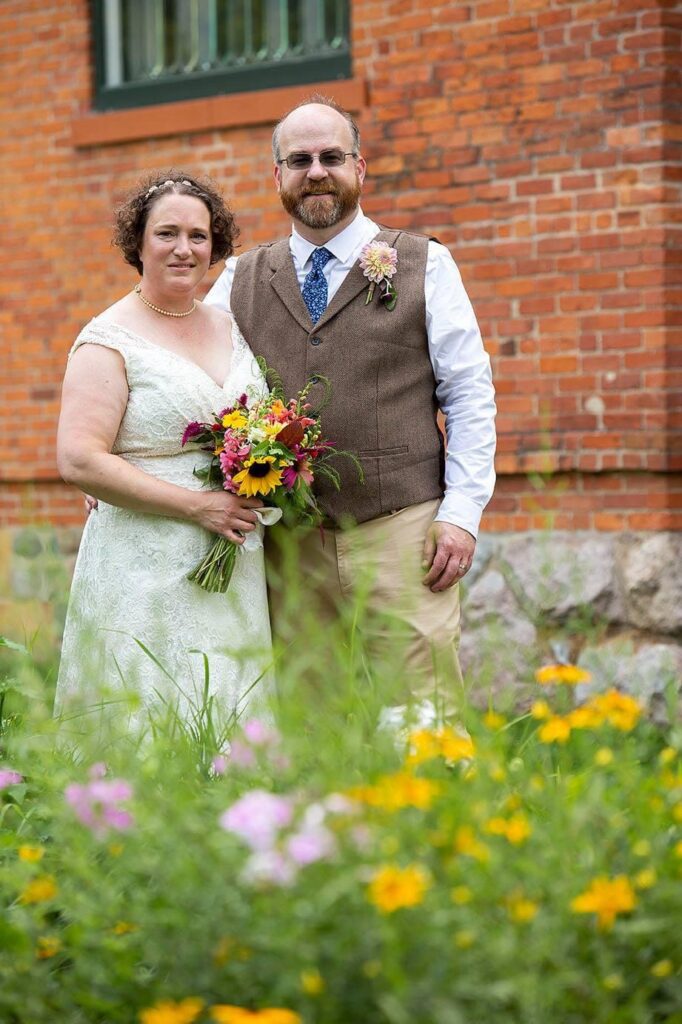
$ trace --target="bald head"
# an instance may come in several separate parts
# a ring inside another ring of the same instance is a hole
[[[273,159],[277,164],[287,153],[286,145],[287,132],[295,131],[298,139],[308,131],[319,134],[320,131],[337,129],[345,127],[344,140],[344,149],[358,154],[360,146],[360,135],[358,126],[350,114],[337,105],[334,101],[318,95],[314,95],[293,109],[280,120],[273,131],[272,142]]]

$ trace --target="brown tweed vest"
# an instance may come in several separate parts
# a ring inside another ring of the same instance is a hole
[[[368,282],[356,262],[316,325],[312,324],[301,294],[288,239],[259,247],[238,257],[232,289],[231,306],[238,325],[252,349],[282,376],[286,399],[294,396],[312,376],[323,375],[331,380],[332,396],[322,415],[324,435],[340,449],[353,451],[362,461],[366,481],[360,484],[355,467],[345,458],[333,460],[342,478],[340,492],[322,479],[315,486],[325,514],[337,524],[352,519],[360,523],[397,509],[442,496],[443,442],[436,420],[435,382],[427,345],[424,290],[428,238],[383,228],[376,238],[398,249],[397,271],[393,279],[398,295],[396,308],[389,312],[379,300],[378,287],[370,304],[366,305]],[[310,392],[313,406],[322,394],[321,384]]]

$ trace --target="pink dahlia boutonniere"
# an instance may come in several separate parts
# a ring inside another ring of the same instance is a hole
[[[397,292],[391,280],[396,272],[398,256],[396,249],[381,241],[372,241],[363,247],[359,262],[364,274],[370,281],[365,305],[370,303],[373,297],[376,284],[381,285],[380,300],[384,302],[388,310],[393,310],[397,301]]]

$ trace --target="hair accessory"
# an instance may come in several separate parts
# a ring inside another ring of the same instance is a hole
[[[152,185],[146,193],[144,198],[147,199],[154,191],[178,184],[182,184],[190,187],[194,184],[190,181],[185,179],[179,180],[167,179],[167,180],[159,184]]]
[[[197,303],[195,299],[192,300],[192,306],[189,310],[182,312],[178,312],[168,311],[149,302],[144,296],[141,291],[141,285],[135,285],[134,291],[145,305],[157,313],[174,318],[182,318],[191,315],[194,311],[196,309]]]

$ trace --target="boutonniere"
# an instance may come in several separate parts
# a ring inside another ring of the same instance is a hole
[[[377,283],[381,286],[380,301],[384,302],[389,311],[394,309],[397,301],[397,292],[391,280],[396,272],[398,256],[396,249],[381,241],[372,241],[362,248],[359,263],[364,274],[370,281],[365,304],[369,304],[372,300]]]

